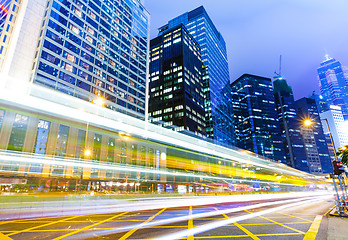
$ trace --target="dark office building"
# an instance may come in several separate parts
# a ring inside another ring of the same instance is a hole
[[[295,104],[292,88],[287,84],[287,81],[278,75],[273,83],[274,89],[273,88],[276,107],[281,133],[285,154],[287,165],[288,165],[297,169],[308,172],[309,170],[304,147],[303,142],[301,136],[300,127],[300,123],[296,113]]]
[[[150,76],[149,91],[149,115],[153,122],[166,122],[162,125],[173,125],[177,126],[176,130],[193,132],[197,136],[205,136],[204,97],[203,92],[202,69],[201,53],[199,45],[197,43],[188,32],[184,25],[180,24],[175,27],[167,30],[161,35],[155,38],[150,41],[150,67],[149,72]]]
[[[236,145],[241,148],[248,150],[273,160],[286,163],[285,156],[280,133],[280,129],[275,104],[271,79],[263,77],[248,74],[244,74],[231,84],[232,92],[235,131]]]
[[[301,134],[305,148],[306,157],[308,162],[309,172],[313,174],[328,173],[332,173],[332,166],[329,154],[329,152],[322,126],[319,115],[318,109],[316,103],[314,99],[304,97],[296,101],[295,104],[297,114],[300,120],[300,128]],[[310,126],[306,126],[302,124],[305,119],[309,119],[314,123]]]
[[[205,66],[204,85],[206,130],[207,136],[219,144],[224,143],[222,144],[233,145],[233,129],[231,124],[233,120],[229,101],[231,97],[230,96],[224,97],[230,94],[230,91],[225,91],[230,82],[227,57],[226,44],[223,37],[217,29],[213,22],[202,5],[192,11],[184,13],[177,17],[168,21],[168,23],[159,29],[159,35],[164,35],[167,30],[172,28],[179,24],[184,24],[190,33],[197,42],[201,48],[201,53],[203,65]]]

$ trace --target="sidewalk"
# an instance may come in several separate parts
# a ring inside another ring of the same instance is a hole
[[[328,216],[328,225],[327,236],[327,240],[341,240],[348,239],[348,218]]]
[[[348,239],[348,217],[340,217],[337,213],[336,209],[335,208],[328,214],[327,215],[327,240],[341,240]]]

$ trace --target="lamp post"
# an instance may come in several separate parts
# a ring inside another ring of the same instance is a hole
[[[336,206],[337,212],[341,215],[343,214],[344,208],[348,209],[347,200],[348,199],[347,194],[347,188],[343,177],[341,181],[341,175],[337,175],[337,178],[339,181],[340,186],[343,194],[341,199],[338,190],[336,186],[335,175],[335,173],[331,173],[333,174],[330,174],[333,180],[334,187],[336,192]],[[332,145],[334,149],[334,151],[335,161],[332,161],[333,165],[338,163],[339,162],[337,157],[335,145],[332,136],[328,121],[325,117],[320,120],[324,120],[326,123]],[[304,125],[309,127],[310,126],[315,122],[311,121],[313,120],[307,119],[303,122]]]
[[[336,161],[337,159],[337,157],[335,149],[336,149],[335,146],[331,133],[330,126],[329,128],[328,120],[325,118],[324,118],[320,120],[325,120],[328,130],[330,138],[330,140],[333,146],[334,150],[334,155]],[[305,119],[303,123],[304,125],[308,127],[314,124],[314,122],[310,119]]]

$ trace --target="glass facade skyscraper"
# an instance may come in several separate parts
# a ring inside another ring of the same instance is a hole
[[[271,79],[263,77],[248,74],[244,74],[231,84],[233,105],[236,146],[250,151],[278,162],[286,163],[285,155],[281,137],[280,130],[274,97]]]
[[[315,100],[319,113],[325,112],[325,111],[329,110],[329,107],[326,102],[322,95],[317,94],[314,90],[313,93],[308,97]]]
[[[324,112],[320,113],[320,117],[322,120],[326,119],[327,123],[329,126],[331,135],[336,149],[334,150],[336,151],[340,148],[344,146],[348,145],[348,122],[344,120],[340,107],[338,106],[331,105],[329,110],[328,110]],[[326,124],[323,124],[323,129],[325,134],[329,136],[329,129],[328,129]]]
[[[202,66],[200,47],[188,32],[184,25],[180,24],[175,27],[167,30],[161,35],[155,38],[150,41],[150,65],[149,74],[150,72],[149,95],[149,115],[153,122],[157,122],[164,121],[163,125],[175,125],[177,131],[188,131],[198,136],[205,136],[204,97],[203,93]]]
[[[230,103],[225,99],[230,99],[230,97],[223,97],[231,91],[224,91],[224,88],[229,88],[229,74],[225,40],[224,39],[211,20],[203,6],[201,6],[189,12],[187,12],[171,20],[164,26],[159,29],[159,35],[161,35],[168,29],[172,28],[181,23],[185,25],[189,32],[197,42],[201,49],[201,56],[204,67],[204,79],[205,109],[206,126],[207,137],[211,138],[218,142],[230,145],[234,144],[232,135],[233,131],[232,124],[233,121]]]
[[[54,0],[48,2],[43,21],[33,67],[32,81],[36,84],[40,84],[88,101],[92,101],[97,97],[105,98],[105,107],[122,112],[141,118],[145,115],[145,103],[149,25],[149,14],[139,1],[123,0],[86,0],[82,1],[74,0]]]
[[[21,2],[20,1],[12,0],[2,0],[0,4],[0,72],[2,71],[3,65],[8,48],[9,44],[10,44],[14,29],[14,25],[16,21],[18,12],[19,11]]]
[[[3,0],[0,5],[0,34],[1,36],[1,32],[2,32],[5,25],[6,17],[7,17],[11,2],[11,0]]]
[[[308,163],[309,173],[315,174],[326,173],[332,173],[332,166],[328,148],[320,119],[319,112],[315,100],[311,98],[305,98],[305,97],[295,101],[296,111],[301,122],[300,129],[305,149],[306,156]],[[311,119],[314,123],[310,126],[304,126],[303,121],[306,119]]]
[[[287,84],[287,81],[280,76],[277,76],[273,82],[274,90],[273,88],[277,113],[281,132],[282,140],[284,148],[286,160],[286,164],[297,169],[308,172],[309,170],[302,138],[301,139],[300,124],[301,124],[297,116],[296,111],[292,88]]]
[[[344,118],[348,121],[348,68],[343,66],[342,66],[340,62],[332,58],[328,58],[321,63],[319,68],[317,70],[318,73],[320,90],[321,94],[328,105],[336,105],[341,107]]]

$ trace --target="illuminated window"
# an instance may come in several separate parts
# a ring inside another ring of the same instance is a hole
[[[134,97],[133,97],[129,95],[128,94],[128,99],[129,101],[134,103],[135,101]]]
[[[28,121],[29,118],[27,116],[19,115],[21,114],[16,114],[13,124],[9,141],[8,148],[7,147],[8,150],[17,151],[22,151],[23,149],[24,141],[27,129]]]
[[[111,66],[116,67],[116,63],[110,59],[109,60],[110,65],[113,65]]]
[[[179,106],[175,106],[174,110],[179,110],[183,109],[183,105],[177,105]]]
[[[82,11],[76,8],[75,7],[75,11],[74,11],[76,15],[78,15],[81,19],[82,15]]]
[[[92,28],[88,27],[87,26],[87,30],[90,34],[94,35],[95,33],[95,32]]]
[[[100,36],[99,35],[99,39],[104,43],[106,43],[106,39],[104,37]]]
[[[86,39],[86,40],[92,44],[93,44],[93,39],[89,36],[87,34]]]
[[[68,53],[66,57],[66,59],[72,62],[75,62],[76,61],[76,57],[71,54]]]
[[[164,111],[162,112],[166,113],[174,111],[173,110],[173,108],[172,107],[164,109]]]
[[[96,15],[91,11],[89,11],[89,15],[94,19],[96,19]]]
[[[99,53],[97,54],[100,59],[105,60],[105,56],[101,53]]]
[[[73,66],[69,64],[65,63],[65,70],[70,71],[68,72],[73,72]]]
[[[71,24],[70,27],[71,30],[78,35],[80,32],[79,28]]]
[[[70,128],[69,127],[64,125],[60,125],[59,127],[58,134],[57,138],[56,147],[55,155],[58,156],[65,156],[66,153],[67,143],[69,131]]]
[[[106,47],[101,44],[98,44],[98,48],[103,51],[105,52],[106,49],[104,48]]]

